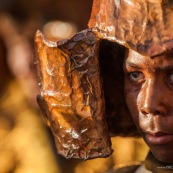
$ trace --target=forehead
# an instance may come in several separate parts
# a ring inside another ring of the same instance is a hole
[[[173,65],[173,52],[163,54],[158,56],[152,57],[142,55],[137,52],[133,50],[130,49],[128,50],[127,51],[125,59],[125,63],[134,64],[144,67],[142,66],[149,67],[147,66],[154,68],[161,67],[159,66],[164,66]]]

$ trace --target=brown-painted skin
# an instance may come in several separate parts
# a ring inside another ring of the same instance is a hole
[[[137,127],[145,141],[147,143],[155,157],[162,162],[166,162],[173,163],[173,52],[171,53],[153,57],[144,56],[132,50],[128,50],[125,59],[124,63],[125,83],[125,95],[127,104],[131,114]]]

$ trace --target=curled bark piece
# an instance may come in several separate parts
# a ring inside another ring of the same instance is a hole
[[[90,28],[96,27],[99,35],[102,38],[114,41],[128,48],[135,50],[140,53],[145,55],[152,56],[158,55],[163,53],[167,51],[171,51],[173,48],[173,31],[172,33],[173,27],[173,4],[171,0],[94,0],[93,8],[91,18],[89,24]]]
[[[94,32],[90,29],[89,29],[75,35],[75,36],[68,40],[59,42],[51,42],[45,39],[43,35],[38,31],[35,38],[36,48],[36,54],[37,52],[35,63],[37,70],[37,74],[41,90],[41,94],[38,98],[38,102],[42,111],[48,122],[55,138],[58,153],[67,158],[77,158],[86,159],[109,156],[112,152],[110,139],[104,115],[105,109],[105,105],[103,95],[102,82],[101,84],[99,65],[98,60],[98,56],[100,40]]]

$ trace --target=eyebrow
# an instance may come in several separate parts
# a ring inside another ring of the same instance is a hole
[[[167,65],[160,67],[156,67],[156,71],[169,71],[173,70],[173,64],[169,65]],[[135,63],[127,61],[125,64],[130,67],[140,70],[143,69],[141,66]]]
[[[127,61],[127,62],[124,64],[128,66],[139,70],[143,68],[142,67],[135,63]]]

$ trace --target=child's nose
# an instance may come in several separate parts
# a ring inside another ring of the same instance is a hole
[[[141,90],[140,92],[139,107],[140,111],[145,115],[149,114],[156,115],[160,115],[165,116],[167,113],[167,108],[166,104],[164,88],[163,85],[159,85],[155,80],[148,80]]]

